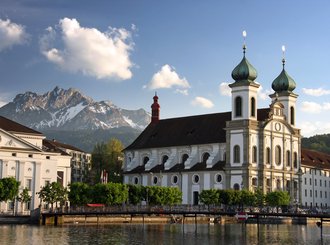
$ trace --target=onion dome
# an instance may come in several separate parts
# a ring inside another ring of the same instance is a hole
[[[251,65],[244,55],[244,56],[241,62],[236,66],[232,72],[232,78],[236,81],[248,80],[253,81],[257,78],[257,72],[255,68]]]
[[[288,91],[286,92],[291,92],[296,88],[296,84],[295,82],[288,74],[285,70],[284,65],[285,67],[285,61],[283,58],[282,63],[283,61],[283,67],[282,71],[279,75],[272,83],[272,89],[276,92],[283,92]]]

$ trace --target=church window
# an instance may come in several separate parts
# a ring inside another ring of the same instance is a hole
[[[252,179],[252,184],[253,186],[257,186],[257,178],[255,177],[253,178]]]
[[[150,158],[146,156],[146,157],[143,158],[143,165],[146,165],[148,163],[149,159]]]
[[[235,191],[236,189],[236,191],[240,190],[240,185],[237,183],[235,183],[233,187]]]
[[[216,174],[215,177],[215,182],[217,183],[221,183],[222,179],[222,175],[220,174]]]
[[[155,186],[158,182],[158,178],[159,177],[155,176],[153,178],[153,183]]]
[[[208,152],[205,152],[202,157],[202,162],[206,164],[207,161],[210,155]]]
[[[294,163],[294,168],[297,168],[298,157],[297,152],[294,152],[294,158],[293,165]]]
[[[255,163],[257,162],[257,146],[253,146],[252,151],[252,162]]]
[[[198,184],[200,179],[199,177],[200,176],[196,174],[194,175],[193,176],[193,182],[194,184]]]
[[[256,106],[255,103],[256,105],[255,99],[253,96],[251,99],[251,117],[255,117],[255,110]]]
[[[165,154],[162,158],[162,164],[166,164],[165,163],[168,159],[169,157],[166,155]]]
[[[237,117],[241,117],[242,115],[242,98],[238,96],[238,97],[235,98],[235,116]]]
[[[234,162],[235,163],[240,163],[240,147],[239,145],[235,145],[234,148],[234,160],[233,158]]]
[[[177,175],[173,175],[172,178],[172,182],[173,184],[177,184],[178,182],[178,176]]]
[[[290,109],[290,124],[293,125],[295,124],[295,111],[293,106],[291,106]]]
[[[135,176],[133,182],[134,184],[138,184],[139,180],[138,177]]]
[[[270,149],[268,146],[266,149],[266,164],[270,164]]]
[[[281,188],[281,181],[282,180],[278,179],[276,181],[276,187],[279,191]]]
[[[287,167],[290,167],[291,165],[291,154],[289,150],[287,150],[286,154],[287,152],[286,157],[286,161]]]
[[[275,163],[278,165],[282,164],[281,163],[281,148],[278,144],[275,148]]]
[[[182,159],[181,163],[184,164],[189,157],[188,154],[183,154],[181,159]]]

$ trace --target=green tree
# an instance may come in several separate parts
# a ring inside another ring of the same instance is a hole
[[[23,213],[23,209],[24,203],[27,203],[31,201],[32,197],[29,193],[29,192],[28,188],[24,188],[17,198],[17,199],[21,204],[21,210]]]
[[[86,204],[91,202],[90,193],[90,187],[88,184],[79,182],[75,182],[70,184],[70,190],[68,194],[68,198],[70,202],[70,204],[75,205],[86,205]]]
[[[111,183],[103,184],[99,183],[94,186],[93,187],[91,193],[92,193],[91,197],[93,203],[98,203],[110,205],[116,205],[121,204],[126,202],[128,198],[128,187],[129,186],[118,183]]]
[[[5,202],[9,200],[14,201],[14,200],[17,196],[19,192],[19,188],[20,182],[16,180],[16,179],[12,177],[7,177],[9,178],[4,178],[0,179],[0,203],[1,201],[5,201]]]
[[[67,188],[64,188],[60,183],[56,182],[52,182],[51,184],[47,184],[46,186],[42,187],[40,191],[38,192],[37,193],[42,202],[44,202],[51,205],[51,210],[53,210],[53,206],[55,202],[56,206],[56,208],[58,203],[61,205],[59,206],[63,206],[64,204],[68,199],[68,193]]]
[[[240,201],[243,209],[244,205],[251,207],[251,206],[255,206],[257,200],[256,199],[256,195],[252,192],[248,190],[244,189],[240,191],[241,195],[240,193]]]
[[[256,205],[259,207],[262,207],[264,205],[265,201],[265,196],[261,188],[258,188],[255,192],[256,201]]]
[[[143,199],[143,187],[140,185],[126,185],[128,186],[129,194],[129,203],[135,205],[139,204]]]
[[[215,189],[211,189],[207,190],[202,190],[200,194],[199,195],[199,200],[206,205],[214,205],[219,204],[219,192]]]
[[[274,191],[266,194],[266,198],[265,198],[268,205],[273,207],[277,207],[277,212],[279,206],[286,206],[290,204],[290,196],[288,192],[284,191]]]

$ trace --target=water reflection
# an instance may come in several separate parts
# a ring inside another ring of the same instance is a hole
[[[196,245],[203,244],[231,244],[235,245],[254,244],[330,244],[330,226],[323,226],[323,232],[324,236],[321,242],[319,228],[315,225],[262,225],[258,226],[253,224],[231,224],[221,225],[201,224],[196,226],[193,224],[161,224],[157,225],[153,224],[132,224],[94,225],[79,225],[68,225],[56,227],[50,226],[5,225],[0,226],[0,244],[77,244],[81,245],[88,244],[131,244],[135,245],[144,244],[171,244],[175,245],[180,244]]]

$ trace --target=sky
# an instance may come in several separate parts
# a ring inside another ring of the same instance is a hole
[[[12,101],[16,95],[28,91],[44,94],[58,86],[65,89],[74,88],[96,101],[109,100],[119,107],[132,110],[142,108],[149,111],[156,91],[161,108],[160,119],[168,118],[231,111],[231,102],[229,84],[234,82],[230,74],[243,57],[242,48],[244,41],[247,47],[246,57],[258,72],[257,81],[260,85],[258,100],[258,108],[268,107],[271,101],[268,95],[273,93],[271,86],[272,82],[281,72],[283,54],[286,60],[285,69],[296,82],[295,93],[299,95],[297,102],[297,124],[303,136],[307,137],[317,134],[330,133],[330,74],[323,74],[329,71],[330,43],[330,1],[318,0],[314,1],[300,0],[243,0],[229,1],[207,0],[168,0],[164,1],[144,0],[19,0],[0,0],[0,106]],[[244,30],[247,34],[246,39],[241,35]],[[285,44],[285,54],[281,51]]]

